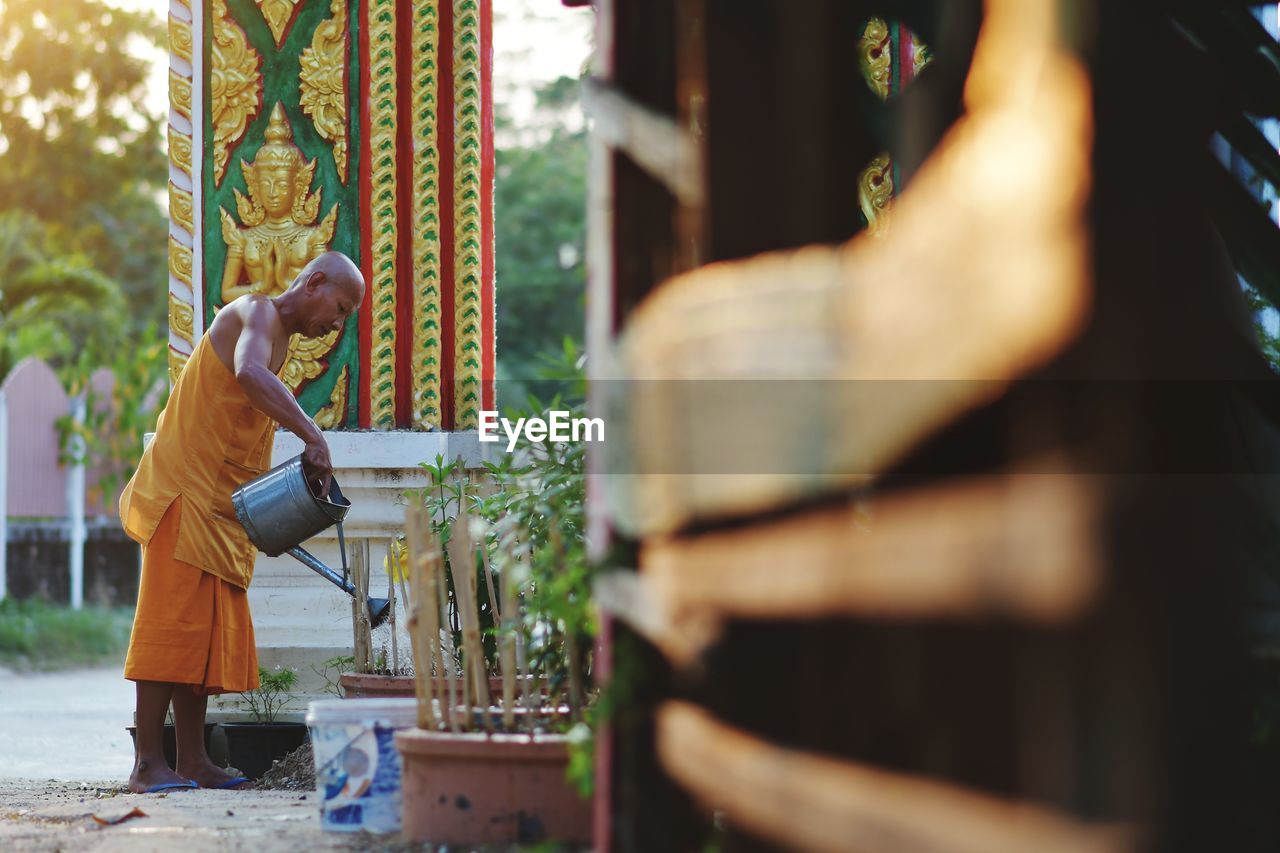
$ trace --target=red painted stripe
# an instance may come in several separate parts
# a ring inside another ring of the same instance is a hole
[[[413,23],[413,0],[400,0],[397,4],[397,115],[396,168],[399,191],[397,197],[397,218],[399,222],[397,256],[397,301],[395,364],[395,423],[398,428],[408,428],[412,423],[414,286],[413,237],[416,226],[413,215],[415,150],[413,136],[412,65]]]
[[[441,363],[440,367],[441,423],[443,429],[454,429],[454,381],[455,311],[454,226],[453,191],[454,187],[453,74],[453,20],[451,0],[439,0],[438,40],[437,129],[439,161],[441,332]]]
[[[495,406],[495,274],[494,189],[495,165],[494,120],[492,97],[493,84],[492,0],[480,0],[481,80],[482,121],[481,130],[481,184],[482,276],[481,283],[482,409],[493,410]]]
[[[359,33],[360,79],[359,90],[361,137],[359,168],[360,206],[361,225],[360,248],[361,267],[367,286],[372,280],[372,263],[371,231],[368,216],[371,209],[371,153],[370,148],[368,35],[369,27],[368,0],[361,0],[359,7]],[[370,399],[370,363],[372,336],[372,295],[367,291],[359,313],[359,347],[358,422],[360,428],[368,430],[371,426]]]

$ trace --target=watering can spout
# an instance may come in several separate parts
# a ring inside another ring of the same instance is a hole
[[[289,554],[352,596],[356,596],[356,589],[350,579],[337,573],[300,546],[296,546],[288,550]],[[390,613],[389,600],[370,597],[367,601],[371,624],[374,628],[379,627],[388,617]]]

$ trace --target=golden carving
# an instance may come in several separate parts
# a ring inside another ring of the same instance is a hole
[[[345,424],[348,405],[348,382],[349,368],[345,365],[341,371],[331,393],[329,403],[317,412],[314,421],[321,429],[329,429],[340,428]]]
[[[871,234],[878,235],[887,228],[887,208],[893,197],[892,161],[888,152],[875,157],[858,177],[858,202]],[[892,51],[888,24],[882,18],[873,18],[868,21],[859,45],[860,67],[869,86],[883,101],[889,98],[892,68]]]
[[[870,88],[882,99],[888,99],[891,77],[892,54],[889,27],[885,20],[877,17],[869,20],[860,39],[858,50],[861,70]]]
[[[194,343],[194,313],[193,308],[190,304],[183,301],[171,291],[168,298],[170,331],[191,345]]]
[[[331,143],[335,164],[342,183],[347,181],[347,94],[346,90],[347,22],[347,0],[332,0],[330,17],[317,26],[310,46],[302,52],[300,59],[300,104],[304,112],[310,116],[319,135]]]
[[[212,61],[209,78],[214,155],[214,186],[222,182],[230,149],[243,135],[249,122],[260,108],[262,80],[259,70],[261,57],[249,44],[241,27],[229,16],[224,0],[212,0]]]
[[[193,38],[190,22],[179,19],[171,14],[168,19],[169,48],[173,54],[191,63],[193,56]]]
[[[327,249],[335,228],[337,205],[332,206],[323,220],[316,226],[322,191],[310,192],[316,161],[306,162],[300,150],[292,141],[292,132],[281,105],[276,103],[265,133],[266,141],[258,151],[252,163],[241,161],[241,168],[249,193],[248,197],[235,189],[236,210],[244,227],[240,227],[225,207],[221,210],[222,234],[227,246],[227,258],[222,281],[222,298],[224,303],[247,293],[260,293],[273,296],[284,292],[306,263]],[[242,282],[242,272],[248,274]]]
[[[315,225],[321,200],[321,191],[310,192],[316,161],[306,162],[292,139],[292,130],[279,102],[272,111],[263,143],[252,164],[241,160],[241,168],[250,196],[235,190],[236,206],[243,228],[225,208],[221,209],[222,235],[228,250],[220,291],[223,304],[245,294],[253,293],[274,296],[284,292],[310,260],[327,250],[336,225],[337,205],[333,205],[320,223]],[[293,390],[324,372],[323,359],[336,343],[339,332],[332,332],[318,339],[293,338],[290,357],[284,376],[285,383]]]
[[[299,0],[255,0],[273,36],[277,49],[281,46],[286,31],[292,18]]]
[[[169,210],[171,220],[181,226],[191,235],[195,232],[193,216],[193,199],[191,194],[178,188],[174,183],[170,182],[169,187]]]
[[[169,241],[169,252],[168,256],[170,273],[177,279],[190,287],[192,283],[193,255],[191,247],[183,245],[170,236]]]
[[[185,129],[174,125],[171,120],[167,130],[169,160],[171,171],[178,180],[170,180],[168,187],[170,219],[176,226],[168,240],[168,265],[171,278],[193,289],[188,295],[168,291],[168,318],[171,335],[185,343],[189,352],[194,343],[196,313],[193,283],[194,202],[192,172],[193,143],[189,124]],[[192,89],[193,41],[190,4],[181,2],[174,5],[168,21],[169,49],[174,65],[182,66],[175,59],[183,59],[186,64],[185,72],[170,68],[169,91],[173,111],[191,120],[193,114]],[[175,383],[188,358],[187,354],[174,348],[171,342],[168,351],[170,384]]]
[[[455,106],[454,197],[455,241],[454,252],[456,279],[455,300],[454,429],[466,429],[478,427],[482,388],[481,365],[481,318],[482,234],[481,141],[480,137],[481,107],[479,52],[480,30],[476,0],[454,0],[454,88]]]
[[[175,385],[182,370],[188,360],[189,356],[176,350],[170,345],[168,349],[168,371],[171,386]]]
[[[874,235],[882,233],[887,227],[886,211],[895,191],[892,174],[892,161],[886,152],[873,159],[871,163],[859,176],[858,187],[860,208],[866,220],[869,231]]]
[[[371,156],[371,207],[369,221],[371,240],[371,319],[369,409],[372,426],[381,430],[395,427],[395,352],[397,269],[397,152],[396,147],[397,115],[395,97],[397,84],[396,61],[396,10],[394,0],[371,0],[369,11],[368,63],[370,84],[368,137]]]
[[[190,78],[180,75],[170,68],[169,75],[169,101],[175,111],[189,120],[192,116],[192,86]]]
[[[168,148],[171,164],[178,168],[190,178],[192,171],[192,142],[190,136],[185,135],[171,125],[168,129]]]
[[[933,61],[933,54],[931,49],[913,33],[910,37],[912,49],[912,77],[916,76]]]
[[[412,83],[412,136],[415,147],[413,194],[413,262],[415,287],[413,313],[412,371],[413,375],[412,422],[418,429],[434,429],[441,425],[440,373],[441,343],[440,241],[439,232],[439,189],[437,179],[439,164],[436,101],[436,81],[438,7],[432,0],[420,0],[415,5],[416,30],[413,45],[412,67],[417,70]]]

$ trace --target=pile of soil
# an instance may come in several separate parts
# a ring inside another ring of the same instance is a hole
[[[309,738],[303,745],[282,759],[275,761],[272,767],[253,786],[259,789],[276,790],[315,790],[315,772],[312,748]]]

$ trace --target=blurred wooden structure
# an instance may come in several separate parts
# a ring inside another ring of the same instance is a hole
[[[715,838],[724,850],[1243,850],[1260,829],[1250,796],[1227,791],[1245,772],[1236,629],[1239,578],[1262,541],[1249,528],[1267,489],[1246,477],[1273,432],[1259,413],[1276,410],[1275,378],[1248,337],[1237,281],[1212,225],[1234,223],[1230,261],[1274,303],[1280,294],[1280,235],[1208,156],[1209,134],[1223,127],[1274,181],[1280,161],[1241,115],[1275,116],[1280,72],[1240,52],[1280,53],[1241,4],[1003,0],[944,2],[598,0],[597,69],[585,103],[594,120],[588,332],[594,407],[618,431],[590,460],[593,540],[625,567],[602,581],[605,656],[618,710],[599,748],[599,850],[696,850]]]

